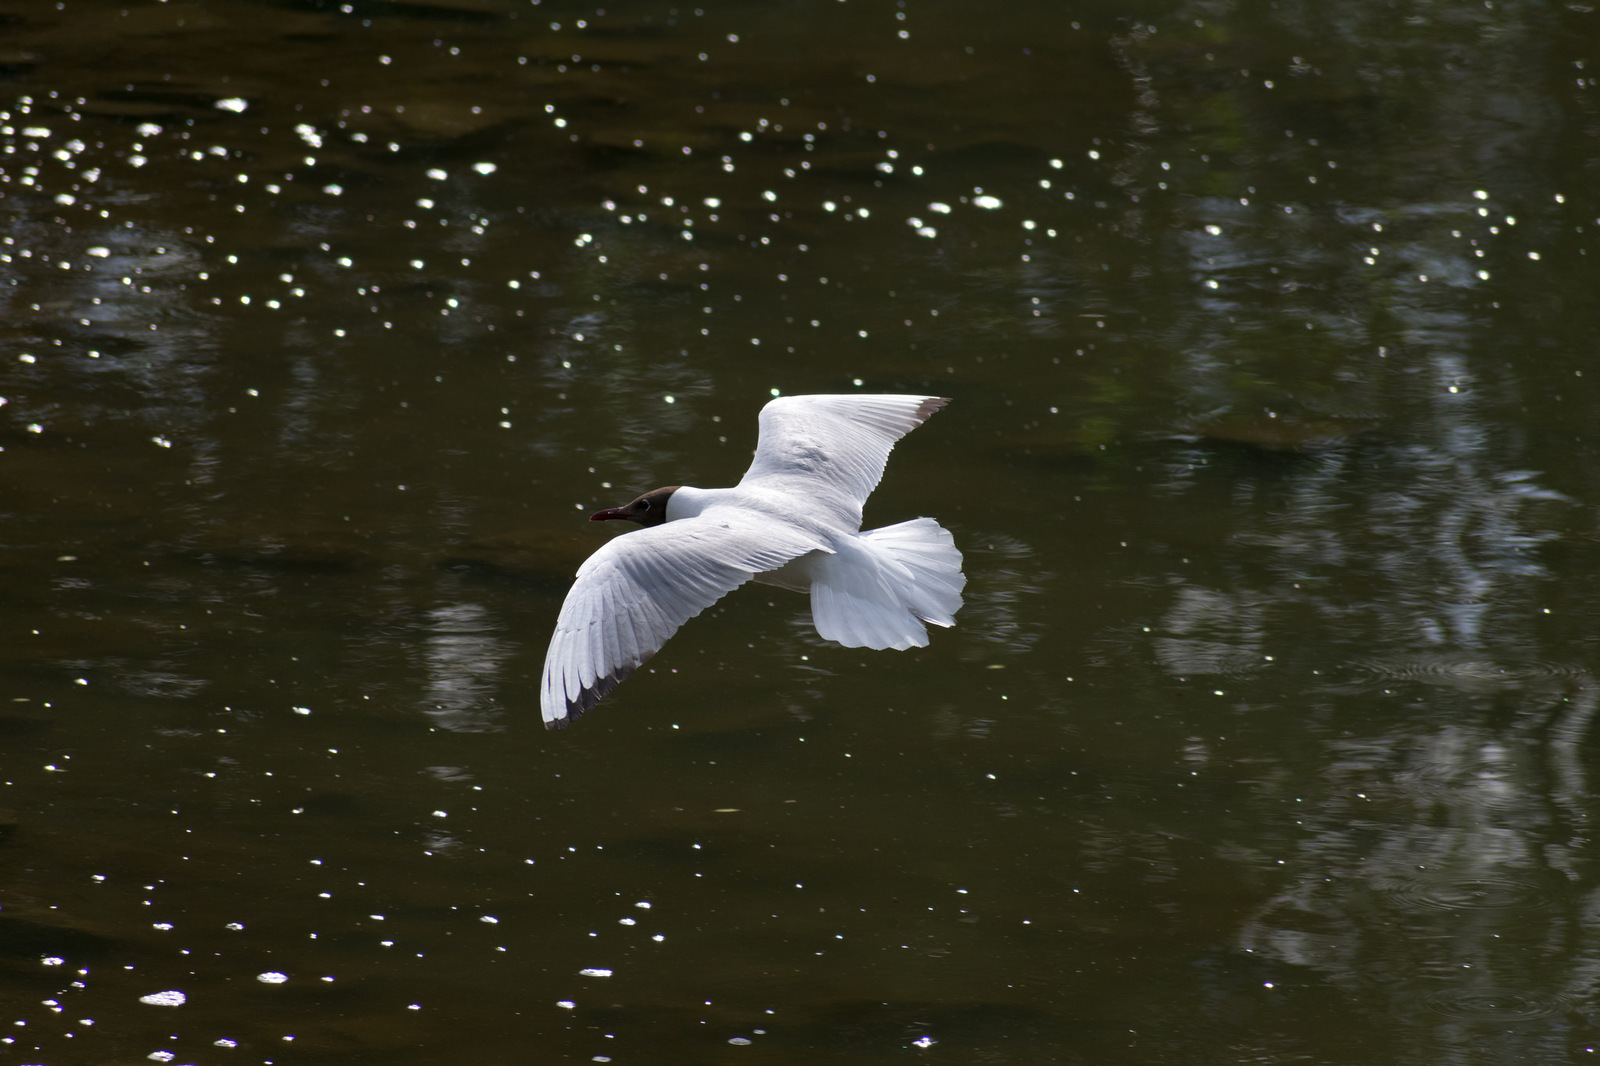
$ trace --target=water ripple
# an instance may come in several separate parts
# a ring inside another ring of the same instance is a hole
[[[1504,1023],[1548,1017],[1565,1011],[1569,1005],[1565,997],[1540,992],[1492,987],[1485,988],[1445,990],[1428,994],[1423,1001],[1429,1009],[1448,1017],[1470,1021]]]
[[[1589,679],[1588,671],[1575,664],[1548,660],[1503,661],[1462,653],[1417,653],[1399,658],[1354,660],[1347,665],[1375,682],[1417,681],[1481,693],[1499,692],[1551,681],[1576,681]]]
[[[1435,910],[1452,911],[1474,910],[1478,911],[1548,909],[1558,901],[1558,893],[1550,887],[1530,879],[1511,876],[1479,876],[1455,879],[1399,879],[1375,885],[1379,892],[1400,904]]]

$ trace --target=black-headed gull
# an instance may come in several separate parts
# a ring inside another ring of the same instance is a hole
[[[623,506],[597,512],[590,520],[626,519],[645,528],[611,540],[582,565],[560,611],[545,663],[541,694],[546,727],[563,727],[589,709],[660,649],[683,623],[750,579],[811,594],[813,621],[821,637],[851,647],[902,649],[929,644],[925,623],[951,627],[966,579],[951,534],[930,517],[861,532],[862,505],[879,482],[893,444],[949,402],[946,398],[896,395],[802,395],[771,400],[760,412],[758,443],[752,464],[736,487],[712,489],[677,486],[654,489]]]

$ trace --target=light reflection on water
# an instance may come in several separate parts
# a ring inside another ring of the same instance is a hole
[[[497,627],[480,604],[460,603],[436,608],[429,613],[426,661],[425,710],[441,727],[455,731],[476,731],[499,726],[500,713],[489,706],[502,683],[502,667],[513,651],[508,643],[497,636]]]
[[[931,1053],[968,1061],[1483,1061],[1565,1061],[1590,1040],[1580,1007],[1593,996],[1593,598],[1589,241],[1596,205],[1569,175],[1588,172],[1587,91],[1559,52],[1561,14],[1488,8],[1427,24],[1381,9],[1224,14],[1182,6],[1140,25],[1118,13],[1018,5],[971,20],[859,3],[742,10],[271,10],[222,1],[199,8],[84,8],[21,18],[0,123],[0,333],[0,848],[0,978],[13,993],[4,1046],[30,1060],[437,1061],[441,1047],[478,1060],[877,1060]],[[875,524],[933,513],[955,531],[972,579],[958,627],[921,652],[861,654],[818,641],[800,599],[763,590],[719,603],[577,729],[546,736],[532,700],[549,624],[575,566],[601,541],[582,513],[662,483],[728,484],[746,465],[760,403],[778,392],[855,390],[949,394],[953,405],[899,448],[870,509]]]

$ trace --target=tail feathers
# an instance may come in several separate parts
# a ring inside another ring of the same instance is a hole
[[[924,622],[949,627],[963,602],[961,592],[967,580],[961,571],[962,557],[950,533],[930,518],[922,518],[862,533],[833,554],[817,558],[812,585],[813,620],[820,635],[849,647],[904,648],[926,646],[929,640]]]

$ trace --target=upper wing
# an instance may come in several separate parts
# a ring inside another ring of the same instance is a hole
[[[759,440],[753,461],[741,482],[742,487],[759,483],[798,493],[817,504],[826,504],[859,529],[862,505],[881,479],[889,453],[895,442],[949,402],[945,397],[846,394],[781,397],[766,404],[759,416]]]
[[[544,665],[541,705],[546,727],[563,727],[602,699],[652,655],[688,620],[758,573],[771,570],[804,553],[825,546],[797,530],[715,511],[624,534],[610,541],[583,563],[560,611]]]

